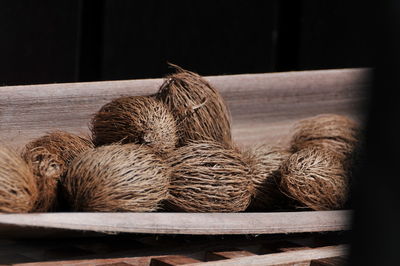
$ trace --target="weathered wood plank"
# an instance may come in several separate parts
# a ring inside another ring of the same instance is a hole
[[[338,256],[343,256],[347,254],[347,249],[348,249],[346,245],[341,245],[337,246],[329,246],[325,247],[302,250],[284,252],[272,254],[251,256],[224,260],[191,264],[187,265],[195,265],[202,266],[211,265],[215,266],[232,265],[292,265],[296,263],[302,263],[313,260]]]
[[[232,248],[233,249],[222,250],[216,251],[212,251],[206,252],[205,256],[205,260],[208,261],[212,261],[219,260],[236,258],[241,257],[252,256],[257,255],[253,253],[245,250],[241,250]]]
[[[311,261],[310,265],[313,266],[341,266],[346,265],[348,264],[348,260],[344,257],[333,257],[331,258],[327,258],[315,260]]]
[[[98,259],[73,260],[55,261],[48,261],[34,262],[24,263],[12,264],[18,266],[79,266],[112,266],[121,265],[149,266],[152,257],[146,257],[122,258]]]
[[[171,256],[167,256],[156,258],[151,259],[150,266],[168,266],[183,265],[192,264],[200,261],[186,256],[178,255],[169,255]]]
[[[16,235],[20,228],[31,227],[31,231],[36,230],[43,234],[46,227],[51,228],[105,232],[121,232],[167,234],[209,234],[213,235],[226,234],[266,234],[312,232],[347,230],[350,226],[350,211],[309,211],[307,212],[286,212],[264,213],[52,213],[30,214],[0,214],[0,235],[12,232]]]
[[[206,77],[222,94],[230,108],[233,119],[233,134],[236,141],[242,144],[250,144],[263,141],[276,143],[280,142],[284,143],[289,129],[296,120],[321,113],[335,113],[344,114],[357,118],[361,117],[358,107],[365,99],[365,88],[369,86],[369,71],[365,69],[344,69],[262,74],[250,74]],[[0,142],[15,146],[21,146],[31,139],[51,130],[59,129],[77,133],[88,133],[88,124],[93,113],[97,111],[102,105],[114,98],[124,95],[147,95],[155,92],[162,82],[161,78],[147,80],[133,80],[39,85],[0,87]]]

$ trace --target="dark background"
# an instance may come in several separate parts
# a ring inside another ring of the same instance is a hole
[[[367,53],[368,47],[361,37],[363,24],[359,21],[360,6],[345,0],[331,1],[231,1],[225,0],[203,1],[162,1],[150,0],[142,1],[120,0],[1,0],[0,5],[0,85],[128,79],[161,77],[170,71],[166,63],[171,62],[204,75],[271,72],[282,71],[356,67],[371,66]]]

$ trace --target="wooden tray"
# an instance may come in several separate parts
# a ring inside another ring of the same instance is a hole
[[[328,70],[262,74],[250,74],[206,77],[222,94],[230,108],[233,119],[233,137],[241,146],[264,142],[275,144],[285,144],[288,139],[288,134],[293,123],[300,119],[322,113],[333,113],[344,114],[361,121],[363,117],[359,108],[364,102],[369,81],[369,69],[344,69],[340,70]],[[60,213],[38,214],[0,214],[0,235],[21,232],[42,233],[44,228],[51,229],[120,232],[181,234],[260,234],[343,230],[348,229],[348,211],[328,211],[322,212],[257,213],[211,214],[159,213]],[[0,142],[14,148],[20,148],[31,139],[51,130],[59,129],[77,133],[88,133],[88,125],[91,115],[107,102],[114,98],[124,95],[144,95],[154,93],[161,84],[161,78],[160,79],[134,80],[24,86],[0,87]]]
[[[206,234],[210,235],[235,234],[268,234],[314,232],[346,230],[350,228],[350,211],[309,211],[305,212],[284,212],[262,213],[141,213],[53,213],[31,214],[0,214],[0,235],[16,236],[20,232],[23,236],[27,236],[26,230],[21,231],[21,227],[29,228],[39,236],[45,234],[47,229],[81,230],[86,231],[117,233],[118,232],[162,234],[189,234],[193,235]]]

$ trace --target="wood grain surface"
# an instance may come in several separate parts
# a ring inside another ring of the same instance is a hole
[[[348,252],[348,247],[345,245],[340,245],[336,246],[330,246],[318,248],[292,251],[285,252],[273,254],[260,255],[256,256],[251,256],[240,258],[236,258],[218,261],[205,262],[190,264],[186,265],[195,265],[202,266],[211,265],[215,266],[232,265],[298,265],[295,263],[307,262],[318,259],[327,258],[346,255]]]
[[[315,232],[348,230],[350,226],[351,211],[306,211],[302,212],[283,212],[261,213],[51,213],[29,214],[0,214],[0,235],[4,235],[10,232],[17,235],[19,228],[25,227],[44,235],[44,228],[90,231],[99,232],[119,232],[165,234],[205,234],[212,235],[235,234],[267,234],[290,233]]]
[[[220,91],[230,108],[233,120],[232,127],[234,138],[238,143],[246,145],[255,143],[268,142],[272,144],[285,143],[291,127],[295,121],[310,116],[323,113],[335,113],[348,115],[357,119],[362,118],[362,113],[359,108],[366,97],[366,90],[369,86],[369,69],[340,69],[338,70],[327,70],[258,74],[249,74],[206,77],[210,82]],[[147,80],[133,80],[39,85],[0,87],[0,142],[13,147],[20,147],[31,139],[52,130],[60,129],[76,133],[88,133],[88,126],[91,116],[104,104],[114,98],[125,95],[146,95],[156,92],[163,79],[149,79]]]

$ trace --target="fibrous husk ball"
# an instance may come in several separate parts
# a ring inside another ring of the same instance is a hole
[[[202,140],[212,140],[230,145],[232,141],[231,135],[230,116],[228,108],[219,92],[214,88],[204,79],[198,74],[184,70],[178,66],[174,66],[176,69],[176,73],[167,76],[165,82],[163,83],[155,97],[166,104],[176,119],[178,128],[179,144],[181,146],[186,144],[191,141]]]
[[[62,131],[54,131],[32,141],[26,145],[23,153],[26,157],[30,151],[34,151],[38,148],[42,148],[46,149],[49,153],[57,155],[67,165],[78,155],[83,152],[93,147],[93,143],[88,138],[70,133]]]
[[[7,148],[0,146],[0,212],[15,213],[31,212],[38,195],[38,189],[33,174],[28,166],[19,155]]]
[[[306,147],[290,156],[283,164],[281,168],[281,178],[280,187],[285,194],[299,203],[298,207],[307,207],[316,210],[321,210],[340,209],[345,205],[348,193],[348,177],[344,168],[342,156],[329,150],[318,147]]]
[[[63,187],[69,204],[73,211],[89,211],[112,212],[118,211],[123,212],[129,211],[142,212],[154,211],[158,209],[161,201],[166,199],[168,192],[168,188],[170,171],[168,166],[158,156],[154,154],[151,148],[134,144],[127,144],[121,145],[113,144],[115,145],[102,146],[84,153],[73,161],[67,172]]]
[[[281,147],[271,146],[267,144],[264,144],[248,150],[246,155],[248,159],[252,172],[252,179],[255,190],[254,191],[254,195],[249,209],[256,210],[272,210],[287,207],[288,204],[285,196],[281,193],[278,185],[280,181],[280,172],[279,170],[282,164],[292,153]]]
[[[35,204],[34,211],[41,212],[55,210],[57,206],[58,202],[57,194],[59,183],[64,175],[68,166],[75,157],[86,150],[93,148],[93,145],[89,139],[70,133],[59,131],[55,131],[32,141],[26,145],[22,153],[22,157],[29,165],[36,179],[37,185],[39,189],[39,196]]]
[[[172,168],[170,191],[170,196],[167,202],[167,207],[175,211],[198,212],[235,212],[244,211],[249,205],[253,191],[249,167],[241,155],[237,150],[225,148],[222,144],[216,142],[206,141],[193,142],[174,151],[170,156],[169,162]]]
[[[358,141],[359,133],[359,128],[356,122],[345,116],[334,114],[322,114],[324,115],[319,115],[299,121],[296,126],[291,141],[291,150],[295,152],[309,146],[316,146],[330,150],[346,156],[350,154],[354,149]]]
[[[102,107],[95,115],[92,121],[91,129],[93,136],[93,142],[97,146],[115,143],[128,143],[145,144],[150,146],[161,152],[167,152],[175,148],[177,140],[176,125],[175,119],[166,106],[161,102],[152,97],[140,96],[132,96],[128,97],[122,97],[115,99]]]

